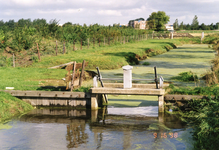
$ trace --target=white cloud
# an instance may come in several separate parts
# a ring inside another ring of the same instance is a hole
[[[102,15],[115,16],[122,16],[121,12],[116,10],[99,10],[98,9],[97,14]]]
[[[215,15],[219,13],[218,4],[219,6],[219,0],[169,0],[165,1],[161,0],[146,0],[148,1],[140,0],[106,0],[108,1],[100,0],[0,0],[0,18],[7,22],[10,19],[18,20],[22,18],[31,18],[32,20],[38,18],[44,18],[48,20],[48,21],[55,18],[61,21],[62,24],[66,22],[79,23],[81,24],[86,23],[88,24],[93,23],[103,24],[124,23],[128,23],[129,20],[135,19],[141,17],[147,19],[152,12],[165,11],[170,17],[170,23],[174,22],[176,18],[181,22],[187,23],[191,23],[194,16],[197,15],[200,23],[205,22],[203,23],[208,24],[212,22],[215,23],[219,21],[219,16]]]

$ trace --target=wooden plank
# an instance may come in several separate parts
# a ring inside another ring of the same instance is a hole
[[[155,89],[156,88],[156,84],[132,84],[132,88],[140,88]],[[123,83],[104,83],[104,87],[111,88],[109,87],[114,88],[123,88]],[[163,84],[163,88],[167,87],[170,85],[168,84]]]
[[[11,90],[2,90],[5,92],[9,93],[13,96],[20,97],[43,97],[60,98],[90,98],[90,93],[82,92],[68,92],[52,91],[27,91]]]
[[[111,95],[115,94],[118,95],[116,94],[125,95],[156,95],[154,96],[159,95],[163,95],[165,94],[165,90],[163,89],[150,89],[134,88],[127,89],[115,88],[91,88],[91,93],[94,94],[92,93],[101,94],[113,94]]]

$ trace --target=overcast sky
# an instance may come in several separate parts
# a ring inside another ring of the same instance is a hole
[[[26,19],[30,18],[32,20],[39,18],[43,18],[47,20],[55,19],[59,20],[59,24],[63,24],[67,22],[78,23],[83,25],[84,23],[88,25],[92,24],[97,23],[101,25],[107,25],[116,23],[125,24],[130,20],[142,17],[142,18],[147,19],[152,12],[165,11],[168,16],[170,16],[170,24],[173,24],[176,19],[178,19],[180,24],[182,22],[191,24],[193,19],[196,14],[198,17],[199,24],[204,23],[208,25],[212,23],[216,24],[219,20],[219,0],[0,0],[0,20],[7,21],[11,19],[17,21],[22,18]]]

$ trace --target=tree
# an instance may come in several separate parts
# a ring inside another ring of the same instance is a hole
[[[155,26],[155,30],[157,31],[160,31],[165,30],[165,23],[166,25],[169,21],[170,17],[166,15],[167,14],[163,11],[159,11],[157,12],[152,12],[152,13],[147,20],[150,24],[149,26],[148,24],[149,29],[153,29]]]
[[[192,22],[191,27],[192,30],[198,30],[199,28],[198,16],[197,18],[196,14]]]
[[[199,27],[200,30],[206,30],[206,26],[203,22]]]
[[[178,30],[179,28],[178,19],[176,19],[173,25],[174,29],[174,30]]]
[[[184,28],[183,20],[180,24],[179,29],[181,30],[185,29]]]

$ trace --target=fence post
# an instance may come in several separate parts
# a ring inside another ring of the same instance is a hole
[[[57,41],[57,39],[56,42],[56,57],[58,53],[58,51]]]
[[[63,43],[63,54],[65,54],[65,40]]]
[[[73,40],[73,51],[75,51],[75,40]]]
[[[89,49],[89,38],[86,40],[88,41],[88,45],[87,49]]]
[[[95,38],[93,38],[93,47],[95,47]]]
[[[105,36],[104,38],[104,47],[105,45]]]
[[[15,69],[15,57],[13,52],[13,66]]]
[[[75,60],[73,64],[73,68],[72,72],[73,70],[72,74],[71,87],[71,92],[72,92],[74,84],[74,79],[76,67],[76,61]]]
[[[85,66],[85,60],[83,60],[81,73],[80,76],[79,83],[79,87],[81,87],[83,79],[84,72]]]
[[[39,49],[38,42],[37,44],[38,56],[39,61],[41,61]]]
[[[80,48],[82,51],[82,38],[81,41],[81,48]]]

